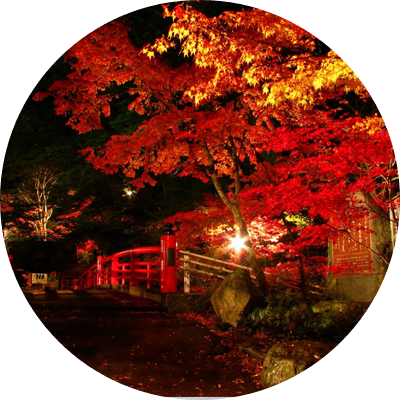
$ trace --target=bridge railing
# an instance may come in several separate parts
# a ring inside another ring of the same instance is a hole
[[[76,279],[74,283],[74,290],[84,290],[103,285],[120,285],[139,286],[144,280],[147,290],[151,288],[153,283],[159,284],[161,293],[177,293],[177,278],[176,274],[177,264],[176,238],[172,229],[172,225],[166,223],[164,233],[161,237],[161,246],[138,247],[122,251],[106,257],[99,255],[95,264],[89,268]]]
[[[161,283],[160,271],[161,263],[160,257],[161,251],[161,246],[150,246],[130,249],[119,252],[107,257],[101,255],[97,257],[97,263],[92,266],[81,275],[76,281],[76,289],[87,289],[105,284],[118,285],[124,285],[137,286],[143,281],[147,281],[147,288],[150,289],[153,282]],[[146,258],[155,257],[148,260],[141,260],[140,255],[146,255]]]
[[[190,293],[191,278],[191,274],[200,274],[221,279],[225,279],[226,275],[231,273],[236,269],[244,269],[249,271],[251,278],[255,280],[255,276],[251,268],[230,262],[217,259],[186,251],[179,251],[182,256],[179,260],[183,262],[181,268],[184,272],[184,293]],[[270,272],[264,271],[264,273],[269,283],[275,285],[279,285],[296,290],[301,290],[301,283],[299,280],[287,278]],[[316,285],[307,284],[309,293],[320,294],[326,291],[326,288]]]

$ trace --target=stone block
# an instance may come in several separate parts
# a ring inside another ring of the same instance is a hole
[[[235,328],[238,326],[239,321],[253,311],[260,301],[261,295],[251,279],[249,272],[246,270],[237,269],[232,273],[227,275],[218,289],[213,294],[211,298],[211,303],[215,313],[218,318],[219,322],[229,324]]]
[[[333,299],[338,300],[345,300],[359,302],[372,302],[379,289],[384,276],[380,274],[372,274],[370,275],[344,275],[342,276],[338,275],[330,277],[328,288],[328,296]]]
[[[264,362],[261,377],[261,384],[271,395],[308,396],[339,396],[346,384],[347,378],[346,368],[342,365],[337,354],[328,346],[322,343],[307,341],[298,341],[294,342],[284,342],[275,344],[268,352]]]

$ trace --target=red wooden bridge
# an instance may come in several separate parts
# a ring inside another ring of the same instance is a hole
[[[85,271],[79,275],[65,273],[60,275],[59,289],[85,290],[95,288],[122,286],[129,289],[134,287],[157,291],[164,294],[177,292],[177,248],[175,235],[171,224],[165,224],[164,233],[161,237],[160,246],[137,247],[119,252],[107,257],[101,255],[97,257],[97,262]],[[0,292],[4,298],[11,287],[16,285],[15,273],[12,267],[12,257],[4,247],[4,231],[0,231],[0,252],[2,259],[0,266]],[[133,294],[140,295],[141,291]]]
[[[170,224],[166,224],[164,228],[164,233],[161,237],[161,242],[160,246],[151,246],[134,248],[122,251],[106,257],[99,255],[96,263],[78,277],[73,277],[66,275],[61,277],[61,287],[76,290],[85,290],[97,287],[120,285],[131,287],[145,286],[147,290],[155,286],[160,289],[161,293],[177,293],[177,248],[175,235]]]
[[[176,238],[171,224],[165,224],[160,246],[139,247],[121,251],[110,256],[105,257],[100,254],[97,258],[97,262],[78,277],[73,277],[66,275],[61,277],[60,287],[63,289],[84,290],[95,288],[105,288],[114,289],[162,302],[162,296],[152,296],[148,293],[152,290],[162,294],[177,294],[177,271],[178,263]],[[223,279],[229,273],[238,268],[247,269],[254,280],[256,278],[249,267],[240,265],[181,250],[183,264],[180,268],[183,272],[183,293],[190,293],[190,273],[203,274]],[[277,275],[270,272],[264,272],[272,285],[280,285],[296,290],[301,290],[300,281]],[[309,285],[313,293],[325,292],[326,288],[314,285]],[[195,267],[190,267],[191,263]]]

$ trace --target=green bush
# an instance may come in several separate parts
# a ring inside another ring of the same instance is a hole
[[[300,298],[293,296],[289,297],[284,296],[277,298],[269,299],[266,307],[256,308],[242,323],[242,327],[248,327],[254,331],[271,332],[271,331],[283,334],[289,338],[300,340],[304,339],[315,340],[321,340],[337,342],[343,340],[359,321],[365,311],[365,307],[356,303],[342,302],[346,306],[340,307],[336,307],[337,304],[341,305],[341,303],[330,302],[316,303],[317,304],[324,304],[325,308],[316,307],[312,304],[304,302]]]

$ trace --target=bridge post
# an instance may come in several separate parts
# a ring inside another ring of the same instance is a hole
[[[168,223],[164,225],[164,233],[161,237],[161,293],[177,293],[177,274],[176,276],[177,268],[176,261],[177,257],[176,242],[176,237],[174,232],[172,229],[172,224]]]
[[[4,251],[4,232],[1,228],[0,233],[0,254],[1,258],[0,263],[0,292],[3,291],[3,274],[6,264],[6,259]]]
[[[104,257],[101,251],[100,253],[97,257],[97,266],[96,270],[97,276],[97,285],[99,286],[103,284],[104,283],[103,270],[103,265],[102,261],[104,258]]]
[[[117,285],[120,284],[119,279],[120,272],[119,271],[119,260],[117,257],[113,256],[111,262],[111,282],[109,282],[113,285]]]

